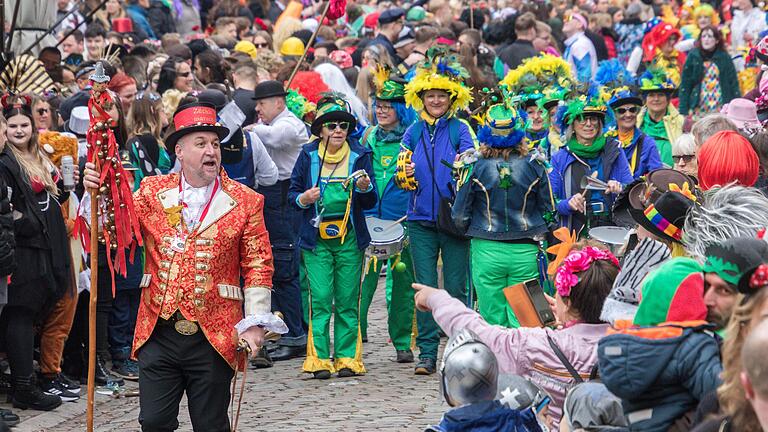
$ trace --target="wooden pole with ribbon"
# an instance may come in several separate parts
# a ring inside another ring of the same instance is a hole
[[[329,20],[334,21],[345,15],[346,0],[330,0],[327,3],[318,21],[318,24],[306,45],[302,54],[285,85],[286,90],[289,88],[293,80],[301,65],[305,60],[309,50],[316,38],[320,28],[325,20],[327,16]]]
[[[92,88],[88,107],[90,124],[86,137],[88,145],[88,160],[95,165],[100,177],[99,189],[90,191],[90,226],[86,230],[84,221],[80,216],[76,225],[76,233],[83,239],[84,248],[90,251],[91,276],[90,281],[88,374],[87,393],[87,432],[93,432],[95,383],[96,349],[96,315],[98,291],[99,243],[104,245],[106,260],[111,276],[113,295],[115,290],[114,273],[126,276],[126,250],[130,250],[130,259],[133,260],[136,246],[140,246],[142,242],[139,226],[134,210],[130,183],[123,167],[113,129],[118,123],[107,113],[113,108],[116,95],[106,89],[111,78],[105,74],[102,62],[98,62],[93,73],[89,77]]]

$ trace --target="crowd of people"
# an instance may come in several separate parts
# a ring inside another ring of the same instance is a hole
[[[585,0],[460,2],[451,0],[313,2],[294,0],[63,0],[23,3],[16,27],[4,29],[12,51],[0,76],[0,232],[2,388],[16,409],[51,410],[78,398],[88,370],[89,292],[96,291],[96,384],[118,392],[126,380],[139,381],[143,431],[177,429],[178,402],[186,391],[194,430],[230,430],[227,413],[232,375],[243,367],[268,368],[288,359],[303,358],[302,370],[320,380],[366,375],[367,315],[381,278],[385,278],[387,325],[395,362],[414,365],[402,373],[441,374],[445,399],[453,408],[433,430],[468,430],[495,422],[497,430],[768,431],[768,378],[763,360],[768,353],[768,197],[768,14],[752,1]],[[90,193],[122,188],[121,180],[134,192],[132,204],[100,197],[98,269],[90,269],[89,250],[82,240],[90,222]],[[137,224],[133,245],[111,242],[126,213],[128,205]],[[533,300],[536,322],[520,308],[520,286]],[[111,159],[96,149],[109,136],[117,148]],[[19,416],[2,408],[0,427],[17,424]],[[239,339],[254,349],[248,364],[239,359]],[[439,366],[438,350],[443,335],[450,337]],[[6,2],[6,18],[14,15],[14,2]]]

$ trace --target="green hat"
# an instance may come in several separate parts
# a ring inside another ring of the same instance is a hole
[[[310,127],[312,134],[319,137],[324,123],[336,121],[345,122],[350,124],[348,131],[354,130],[357,123],[349,104],[341,93],[333,92],[329,93],[322,93],[320,99],[317,104],[316,116]]]
[[[682,321],[705,320],[707,315],[707,308],[704,302],[704,283],[702,267],[698,262],[690,258],[681,257],[668,260],[648,275],[643,283],[639,306],[634,318],[634,324],[640,326],[655,326],[668,321]]]
[[[640,78],[640,90],[645,93],[654,92],[661,92],[672,93],[678,88],[679,78],[674,76],[674,72],[655,63],[653,63],[647,68],[645,72]]]
[[[375,95],[376,99],[394,102],[405,102],[405,86],[407,81],[392,73],[389,68],[379,65],[374,75],[374,82],[376,89]]]
[[[728,239],[716,244],[711,245],[706,248],[706,257],[703,270],[706,273],[715,273],[736,290],[740,279],[745,273],[768,261],[768,243],[762,239],[743,237],[737,237]]]
[[[418,22],[423,21],[426,17],[426,12],[424,8],[420,6],[414,6],[409,9],[406,15],[406,21],[413,22]]]

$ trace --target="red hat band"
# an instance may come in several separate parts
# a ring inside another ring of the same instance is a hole
[[[214,108],[202,106],[195,106],[183,110],[177,113],[174,117],[174,124],[177,130],[193,126],[211,125],[217,125],[216,112]]]

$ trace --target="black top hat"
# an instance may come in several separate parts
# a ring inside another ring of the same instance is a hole
[[[179,138],[193,132],[215,132],[218,136],[219,140],[223,140],[229,134],[229,130],[225,127],[218,123],[214,106],[208,103],[194,102],[179,107],[174,114],[173,121],[174,121],[175,131],[169,135],[165,142],[167,148],[172,152]]]
[[[284,88],[282,84],[277,81],[271,80],[259,83],[255,88],[254,93],[253,100],[257,100],[269,98],[274,97],[283,97],[287,95],[287,93]]]
[[[687,182],[689,189],[693,189],[696,184],[695,179],[681,172],[671,169],[663,168],[652,171],[646,175],[635,180],[623,189],[615,201],[613,207],[613,215],[614,222],[621,226],[632,227],[637,224],[630,210],[644,211],[650,204],[654,202],[665,192],[667,192],[672,184],[676,185],[682,189]]]

